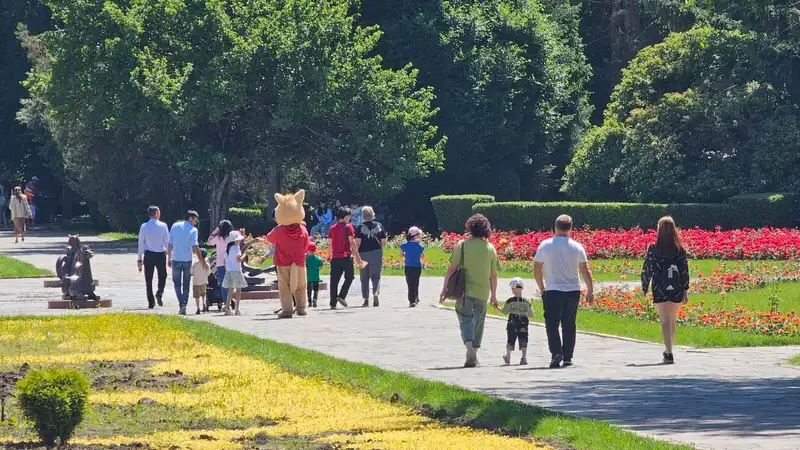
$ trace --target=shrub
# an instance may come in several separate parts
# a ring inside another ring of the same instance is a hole
[[[72,435],[75,429],[83,419],[88,398],[88,383],[85,376],[74,370],[57,367],[52,367],[46,369],[30,371],[17,385],[18,392],[17,397],[25,416],[34,423],[34,428],[45,446],[53,447],[58,439],[63,446]]]
[[[712,228],[719,226],[726,228],[732,228],[736,226],[733,219],[731,207],[725,204],[679,204],[675,205],[624,203],[536,202],[509,202],[507,203],[486,203],[476,204],[472,207],[474,213],[481,213],[487,216],[495,229],[520,231],[529,230],[537,231],[553,229],[555,217],[561,214],[568,214],[573,218],[574,226],[578,228],[588,226],[594,229],[627,228],[637,227],[650,228],[655,227],[659,218],[665,215],[672,215],[681,228],[693,227]]]
[[[442,195],[431,198],[432,203],[437,221],[439,231],[459,232],[463,232],[466,220],[473,214],[473,206],[479,203],[483,203],[494,202],[495,198],[490,195],[474,195]]]
[[[229,209],[228,218],[236,229],[245,228],[247,233],[257,236],[265,234],[271,230],[274,226],[272,218],[267,216],[263,210],[254,208],[240,208],[234,207]]]
[[[774,227],[790,227],[794,225],[797,211],[797,198],[795,194],[773,193],[766,193],[762,194],[745,194],[732,197],[728,201],[732,208],[734,213],[743,227],[755,227],[767,225]]]

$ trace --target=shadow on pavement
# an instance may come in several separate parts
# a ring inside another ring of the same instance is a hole
[[[675,378],[625,379],[611,380],[555,381],[543,390],[519,388],[481,389],[483,393],[511,396],[519,400],[536,403],[545,395],[552,400],[549,405],[557,410],[586,417],[594,417],[625,423],[628,427],[640,432],[684,432],[688,431],[732,433],[738,437],[764,433],[773,436],[800,436],[800,381],[796,378],[782,378],[714,380],[710,379],[673,377]]]

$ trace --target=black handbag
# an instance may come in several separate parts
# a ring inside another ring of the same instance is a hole
[[[464,240],[461,244],[461,253],[459,267],[453,272],[446,285],[445,294],[446,299],[453,300],[462,300],[465,298],[466,286],[466,272],[464,268],[464,259],[465,249]]]

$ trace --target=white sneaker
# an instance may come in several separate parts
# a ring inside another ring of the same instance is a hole
[[[237,309],[235,312],[236,317],[237,316],[241,315],[240,310]]]
[[[229,315],[233,315],[233,312],[229,306],[225,306],[223,309],[224,315],[229,316]]]

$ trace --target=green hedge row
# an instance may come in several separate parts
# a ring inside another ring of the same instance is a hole
[[[459,232],[463,232],[465,227],[466,220],[473,214],[473,207],[477,204],[494,202],[495,198],[490,195],[442,195],[431,198],[431,200],[440,231]]]
[[[797,204],[798,198],[796,194],[782,193],[768,194],[748,194],[736,196],[729,199],[728,203],[732,208],[742,227],[757,227],[761,226],[784,227],[794,226],[797,218]]]
[[[529,230],[547,230],[553,228],[555,218],[562,213],[572,216],[575,227],[589,226],[594,229],[625,228],[637,227],[652,228],[662,216],[671,215],[682,228],[696,227],[712,229],[718,226],[727,229],[750,227],[793,227],[796,216],[796,196],[789,194],[760,194],[734,197],[728,203],[712,204],[653,204],[619,203],[549,202],[475,202],[476,196],[460,196],[434,197],[434,206],[440,231],[463,232],[463,224],[470,214],[478,213],[485,214],[495,229],[520,231]],[[468,204],[472,205],[468,213],[465,208]]]
[[[275,225],[271,217],[267,216],[261,209],[232,207],[229,210],[228,218],[236,229],[245,228],[246,232],[255,236],[259,236],[268,233]]]
[[[680,226],[685,228],[690,227],[713,228],[718,225],[726,228],[731,227],[731,208],[725,204],[680,204],[676,205],[656,204],[594,203],[560,202],[544,203],[532,202],[512,202],[475,205],[474,212],[485,214],[496,229],[507,230],[547,230],[553,228],[555,219],[559,214],[567,214],[571,216],[575,227],[589,226],[594,229],[626,228],[637,227],[650,228],[655,226],[660,218],[666,215],[672,215]]]

